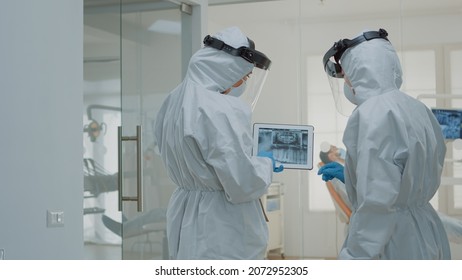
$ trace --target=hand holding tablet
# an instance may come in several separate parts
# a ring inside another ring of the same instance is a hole
[[[274,172],[278,173],[283,171],[284,169],[284,167],[281,163],[277,168],[276,165],[276,161],[274,160],[273,153],[271,152],[264,151],[260,151],[257,156],[263,157],[267,157],[271,159],[272,160],[273,168],[273,172]]]

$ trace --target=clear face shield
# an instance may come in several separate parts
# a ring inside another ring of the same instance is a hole
[[[256,50],[254,42],[248,37],[249,47],[240,47],[236,49],[226,44],[222,41],[209,35],[204,38],[204,44],[232,55],[241,57],[254,65],[253,71],[245,76],[232,87],[228,95],[239,97],[251,106],[252,111],[253,111],[257,103],[264,84],[272,61],[264,54]]]
[[[240,98],[251,106],[251,110],[253,111],[257,103],[268,74],[268,70],[263,70],[259,68],[255,67],[250,74],[245,82],[246,83],[240,86],[245,88]]]
[[[351,102],[347,97],[349,95],[353,95],[352,89],[348,88],[348,86],[343,79],[335,78],[328,75],[328,78],[332,93],[335,105],[338,112],[342,115],[347,117],[350,116],[353,111],[356,107],[356,103],[351,98]]]
[[[356,104],[354,96],[354,91],[350,83],[344,73],[340,63],[342,56],[347,49],[355,46],[363,42],[378,38],[381,38],[387,40],[388,33],[383,29],[379,29],[379,31],[368,31],[353,39],[342,39],[335,43],[326,53],[323,58],[323,65],[329,81],[337,111],[344,116],[349,116],[356,107]]]

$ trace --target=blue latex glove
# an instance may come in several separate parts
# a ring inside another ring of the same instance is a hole
[[[336,178],[345,183],[344,176],[344,169],[343,165],[342,165],[337,162],[331,162],[324,165],[319,169],[318,174],[319,175],[323,174],[322,175],[322,180],[327,181],[334,179],[332,178]]]
[[[275,165],[275,160],[273,156],[273,152],[261,151],[258,154],[258,156],[263,157],[267,157],[271,159],[272,160],[273,168],[273,172],[274,172],[278,173],[283,171],[284,168],[282,164],[277,167]]]

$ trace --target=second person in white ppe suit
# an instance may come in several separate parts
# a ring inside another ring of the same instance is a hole
[[[351,40],[345,39],[338,41],[326,54],[323,61],[326,72],[331,80],[332,90],[336,89],[334,80],[345,79],[344,94],[356,107],[349,117],[343,138],[346,149],[345,170],[339,163],[330,163],[323,166],[319,173],[323,175],[323,179],[339,178],[344,182],[349,199],[353,207],[346,239],[338,257],[342,259],[450,259],[450,250],[447,236],[438,214],[429,202],[439,188],[446,149],[440,126],[431,111],[421,102],[400,91],[402,73],[399,60],[385,30],[368,31]]]
[[[157,116],[154,131],[162,159],[170,177],[178,187],[171,197],[167,211],[167,233],[170,259],[264,259],[266,251],[268,238],[268,231],[263,210],[259,198],[265,194],[272,180],[273,169],[280,172],[284,168],[275,168],[273,159],[267,157],[251,156],[252,143],[251,124],[251,106],[255,102],[246,103],[241,95],[248,81],[254,79],[258,70],[267,71],[271,62],[263,53],[256,51],[253,41],[249,39],[236,27],[231,27],[204,39],[205,47],[193,54],[184,81],[174,89],[165,100]],[[253,92],[255,98],[259,93]]]

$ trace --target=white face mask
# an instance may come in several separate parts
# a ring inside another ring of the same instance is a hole
[[[358,104],[356,100],[356,98],[355,93],[353,88],[351,88],[345,81],[344,86],[344,93],[346,98],[352,103],[356,105]]]
[[[239,97],[245,92],[246,88],[246,81],[242,81],[244,82],[238,87],[232,87],[229,93],[227,94],[230,96]]]

